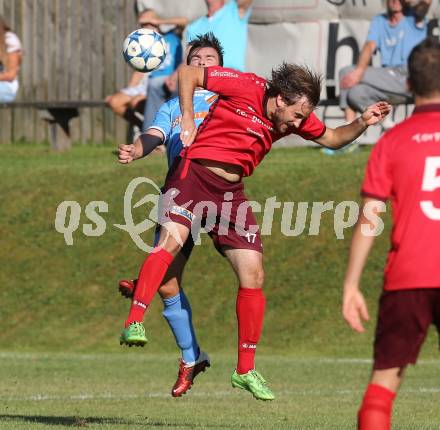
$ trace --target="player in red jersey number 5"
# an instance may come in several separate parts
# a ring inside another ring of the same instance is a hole
[[[410,90],[415,94],[415,110],[410,117],[383,135],[371,152],[362,188],[363,206],[369,205],[371,211],[378,213],[384,211],[384,201],[389,199],[392,205],[393,221],[391,244],[384,275],[384,290],[379,302],[379,312],[374,345],[374,357],[373,372],[358,414],[358,430],[390,430],[392,405],[407,365],[416,363],[417,357],[430,325],[435,325],[440,331],[440,88],[440,43],[434,39],[427,39],[413,49],[408,61]],[[355,228],[351,246],[348,267],[344,282],[343,315],[348,324],[356,331],[364,332],[362,320],[369,320],[367,306],[359,288],[361,274],[378,228],[362,214]]]

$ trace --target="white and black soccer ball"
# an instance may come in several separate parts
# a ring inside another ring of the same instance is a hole
[[[145,73],[150,72],[158,68],[164,62],[166,55],[166,44],[163,37],[152,29],[138,29],[128,35],[123,44],[123,55],[128,64],[136,70]]]

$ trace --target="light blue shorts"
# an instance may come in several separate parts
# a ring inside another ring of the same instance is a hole
[[[5,81],[0,81],[0,103],[8,103],[14,101],[17,92],[16,92],[14,87],[12,83]]]

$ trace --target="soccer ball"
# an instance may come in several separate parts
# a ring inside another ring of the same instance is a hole
[[[123,55],[128,64],[136,70],[145,73],[150,72],[158,68],[163,62],[166,56],[166,45],[163,37],[152,29],[138,29],[127,36],[123,44]]]

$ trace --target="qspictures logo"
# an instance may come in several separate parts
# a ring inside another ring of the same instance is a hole
[[[232,226],[239,235],[252,242],[258,233],[262,236],[270,236],[278,229],[285,237],[314,236],[320,235],[323,216],[331,216],[333,220],[333,230],[336,238],[340,240],[345,239],[345,232],[356,224],[361,210],[357,202],[349,201],[305,202],[279,201],[276,196],[267,197],[264,202],[250,201],[243,201],[238,207],[232,221],[231,218],[231,203],[233,196],[231,192],[225,192],[221,204],[210,201],[201,201],[194,205],[192,200],[178,204],[174,201],[180,193],[178,189],[170,189],[164,193],[154,181],[146,177],[137,177],[128,184],[123,197],[123,224],[113,224],[112,227],[125,231],[140,250],[150,253],[154,248],[167,240],[170,235],[181,245],[183,244],[174,222],[171,222],[170,215],[176,215],[185,219],[191,226],[191,234],[195,245],[201,244],[201,233],[209,233],[218,222],[218,235],[228,235]],[[75,201],[63,201],[57,206],[54,223],[56,231],[63,235],[66,245],[74,246],[74,236],[80,227],[81,205]],[[82,233],[89,237],[100,237],[107,231],[107,222],[102,214],[109,213],[109,204],[104,201],[92,201],[85,206],[84,213],[89,222],[82,225]],[[384,202],[377,206],[378,202],[368,202],[363,209],[363,214],[369,223],[361,226],[363,234],[367,236],[378,236],[384,231],[384,225],[379,215],[387,210]],[[161,243],[147,243],[144,239],[146,231],[157,229],[162,225],[167,233],[162,235]],[[255,213],[263,214],[260,225],[246,225],[247,215],[249,208]],[[141,199],[133,203],[135,193],[140,186],[150,189]],[[144,207],[143,220],[136,224],[132,210]]]

